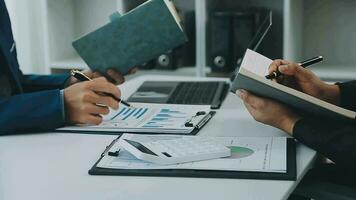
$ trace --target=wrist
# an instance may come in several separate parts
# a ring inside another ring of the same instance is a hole
[[[70,98],[72,95],[70,90],[72,90],[69,88],[67,88],[63,90],[63,103],[64,113],[64,117],[66,125],[71,125],[73,124],[71,118],[71,112],[72,114],[71,106],[72,108],[71,104],[71,100]]]
[[[282,130],[289,134],[291,136],[293,136],[293,131],[294,127],[297,122],[298,121],[302,118],[301,117],[295,114],[292,114],[288,116],[283,118],[281,121],[280,128]]]
[[[334,85],[326,84],[325,88],[323,92],[323,99],[326,101],[335,105],[339,105],[340,103],[340,87],[338,85]]]

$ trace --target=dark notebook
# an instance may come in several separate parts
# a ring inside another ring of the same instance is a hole
[[[187,39],[181,26],[179,17],[172,2],[168,0],[150,0],[122,16],[113,14],[110,18],[112,21],[106,25],[80,38],[73,42],[73,46],[78,53],[93,71],[97,71],[105,73],[108,68],[115,68],[125,75],[131,68],[154,58],[165,52],[186,42]]]
[[[356,112],[342,108],[299,91],[267,79],[265,77],[268,73],[269,66],[273,61],[251,50],[247,50],[240,69],[237,76],[232,85],[232,91],[235,92],[239,89],[243,89],[264,97],[270,98],[290,106],[296,110],[319,117],[347,122],[348,121],[353,122],[356,117]]]

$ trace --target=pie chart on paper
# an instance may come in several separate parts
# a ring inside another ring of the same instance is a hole
[[[243,158],[248,157],[254,154],[254,151],[251,149],[243,147],[233,146],[231,146],[227,147],[231,149],[231,156],[228,158],[232,159]]]

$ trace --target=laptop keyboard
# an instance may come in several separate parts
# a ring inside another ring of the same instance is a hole
[[[183,104],[204,105],[210,105],[212,102],[219,84],[219,82],[181,82],[176,88],[171,96],[168,101],[168,103],[173,104]]]

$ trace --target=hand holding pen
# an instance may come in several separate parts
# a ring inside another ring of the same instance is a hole
[[[109,108],[116,110],[119,108],[119,101],[116,99],[120,99],[121,95],[120,89],[115,85],[110,82],[104,77],[100,77],[88,81],[79,82],[68,87],[63,90],[63,94],[65,119],[67,124],[90,124],[97,125],[101,123],[103,119],[102,115],[106,115],[110,112]],[[59,115],[62,112],[58,111]]]
[[[76,70],[72,70],[71,73],[72,76],[78,80],[83,82],[84,81],[92,81],[92,79],[91,79],[83,73],[80,71]],[[124,101],[120,98],[115,97],[114,95],[110,93],[104,93],[106,92],[102,93],[107,96],[110,96],[111,97],[120,103],[121,103],[126,106],[129,107],[130,107],[132,106],[128,103]]]
[[[295,89],[312,96],[320,99],[334,104],[338,104],[339,90],[338,86],[332,85],[327,84],[321,80],[311,71],[303,67],[299,64],[291,62],[284,60],[274,60],[269,67],[269,73],[272,74],[272,72],[280,71],[284,75],[278,76],[275,80],[279,83],[291,88]]]
[[[277,62],[280,62],[281,66],[278,66],[278,68],[274,68],[276,69],[270,67],[269,74],[270,75],[266,75],[266,78],[269,79],[275,79],[283,75],[279,69],[279,67],[290,64],[289,63],[289,62],[281,60],[277,60]],[[322,56],[318,56],[304,61],[299,64],[301,67],[305,68],[312,65],[319,63],[323,61],[323,57]]]

